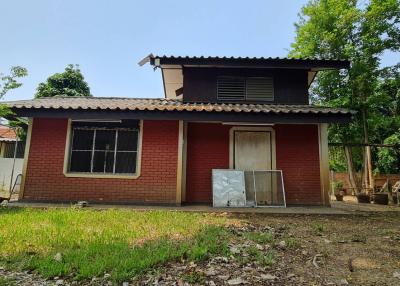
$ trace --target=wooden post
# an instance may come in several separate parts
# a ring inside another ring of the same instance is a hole
[[[319,139],[319,144],[320,166],[320,170],[321,192],[321,196],[322,202],[324,206],[330,206],[330,193],[329,170],[329,165],[328,142],[328,123],[323,123],[318,125]]]
[[[28,128],[25,146],[25,150],[24,157],[22,172],[22,177],[19,194],[18,198],[19,200],[23,199],[25,187],[26,178],[28,162],[29,157],[29,153],[31,141],[32,132],[33,124],[34,121],[33,118],[29,118],[28,124]]]
[[[177,152],[178,152],[177,169],[177,173],[176,194],[176,205],[180,206],[182,202],[182,183],[183,163],[183,141],[184,135],[183,137],[184,129],[184,124],[182,120],[179,120],[179,125],[178,144],[178,148]]]

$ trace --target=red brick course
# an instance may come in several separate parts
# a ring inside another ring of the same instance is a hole
[[[64,157],[68,119],[56,119],[34,118],[24,194],[23,199],[31,201],[72,201],[85,200],[97,202],[118,202],[159,203],[174,204],[176,196],[177,154],[178,150],[178,121],[144,121],[143,128],[143,138],[141,168],[141,174],[139,178],[135,179],[65,177],[63,173]]]

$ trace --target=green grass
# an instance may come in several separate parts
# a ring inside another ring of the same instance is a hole
[[[269,232],[249,232],[244,234],[245,238],[246,238],[260,244],[264,244],[273,242],[274,240],[273,234]]]
[[[1,277],[0,278],[0,286],[15,286],[17,285],[14,280]]]
[[[286,247],[291,248],[296,248],[300,247],[301,244],[299,240],[295,238],[289,237],[287,238],[284,239],[284,240],[286,244]]]
[[[204,285],[204,284],[206,278],[204,274],[205,273],[195,272],[191,272],[187,274],[185,274],[183,275],[182,280],[191,284],[197,284]]]
[[[230,251],[227,244],[228,235],[223,226],[225,222],[224,218],[208,215],[180,212],[150,211],[144,212],[125,210],[108,210],[104,211],[71,209],[53,209],[49,210],[29,209],[6,209],[0,209],[0,263],[12,267],[35,270],[44,277],[66,276],[73,272],[76,279],[88,279],[110,273],[113,281],[117,282],[126,281],[132,277],[168,261],[186,258],[195,261],[201,261],[212,255],[221,254],[225,255]],[[59,251],[62,255],[62,262],[55,262],[53,258]]]
[[[311,224],[311,228],[317,233],[322,233],[325,229],[324,225],[322,223],[316,222]]]

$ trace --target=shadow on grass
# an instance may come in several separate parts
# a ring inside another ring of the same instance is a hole
[[[193,261],[201,261],[213,255],[225,255],[229,253],[228,242],[228,233],[223,227],[215,226],[210,226],[205,228],[200,232],[189,239],[183,240],[174,240],[170,238],[161,238],[157,240],[147,241],[140,245],[133,246],[123,241],[117,241],[113,243],[103,243],[100,241],[88,242],[83,243],[79,246],[62,251],[62,262],[56,262],[53,257],[54,253],[47,256],[32,255],[30,256],[25,254],[24,257],[14,257],[8,262],[12,265],[18,262],[22,268],[36,271],[42,276],[47,278],[57,276],[66,276],[72,273],[77,280],[90,279],[93,277],[101,277],[106,273],[111,274],[111,279],[115,282],[119,283],[124,281],[128,281],[133,277],[141,274],[150,269],[163,264],[169,261],[176,261],[184,258]]]

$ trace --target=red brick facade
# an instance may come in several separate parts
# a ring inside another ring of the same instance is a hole
[[[188,123],[187,142],[187,163],[186,176],[187,180],[186,187],[186,196],[187,202],[205,202],[209,203],[212,201],[211,182],[211,170],[220,168],[225,169],[229,169],[229,132],[230,126],[225,126],[220,124],[204,123]]]
[[[141,176],[136,179],[96,178],[87,178],[65,177],[63,171],[65,149],[68,121],[67,119],[43,119],[35,118],[33,124],[29,156],[23,200],[42,201],[71,201],[84,200],[100,202],[142,202],[175,204],[176,194],[178,138],[178,121],[144,121],[143,128],[143,137],[141,167]]]
[[[97,202],[156,203],[175,204],[176,198],[178,139],[179,129],[177,121],[144,121],[143,130],[141,169],[140,178],[134,179],[66,177],[63,173],[65,147],[68,124],[68,119],[43,119],[35,118],[33,124],[25,187],[23,199],[31,201],[72,201],[85,200]],[[321,204],[321,191],[318,134],[318,125],[275,125],[276,147],[276,161],[277,169],[283,170],[287,204]],[[201,202],[211,203],[212,199],[211,186],[211,170],[216,168],[229,169],[229,131],[232,126],[208,123],[188,123],[187,142],[186,197],[186,202]]]
[[[276,161],[277,169],[281,169],[283,172],[286,194],[287,204],[321,204],[321,193],[318,133],[318,125],[274,125],[276,140]],[[229,169],[229,131],[231,127],[226,125],[205,123],[189,123],[188,127],[187,150],[187,202],[206,202],[211,203],[212,199],[211,186],[211,170],[216,168]]]
[[[277,169],[281,169],[283,172],[286,195],[287,204],[314,204],[322,204],[321,191],[319,152],[318,125],[275,125],[276,147],[276,161]]]

